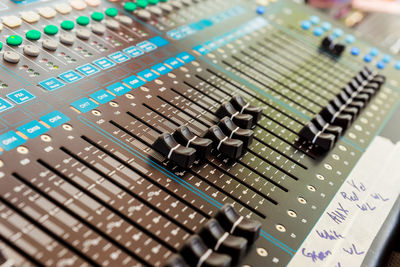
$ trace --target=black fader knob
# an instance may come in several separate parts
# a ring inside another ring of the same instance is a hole
[[[348,114],[352,116],[353,120],[357,117],[360,111],[360,110],[354,107],[347,106],[345,102],[343,102],[338,98],[336,97],[329,102],[336,110],[341,112],[342,113]]]
[[[331,104],[328,104],[325,108],[321,110],[319,114],[324,118],[324,120],[331,124],[340,126],[341,127],[345,130],[350,126],[353,119],[352,115],[346,114],[342,114],[335,109]]]
[[[173,134],[174,138],[180,143],[187,147],[191,147],[195,149],[197,154],[198,159],[203,159],[207,158],[211,151],[212,145],[212,140],[205,138],[201,138],[197,136],[186,126],[182,126],[178,128],[177,128]]]
[[[253,126],[257,124],[257,123],[261,118],[262,112],[262,108],[250,105],[251,104],[247,103],[243,97],[239,95],[234,95],[230,101],[232,104],[240,113],[247,114],[251,115],[253,118]]]
[[[252,143],[253,139],[254,133],[252,130],[248,129],[242,129],[235,124],[229,117],[225,117],[220,120],[220,121],[218,125],[222,130],[229,138],[238,139],[242,141],[244,146],[244,148],[246,148]]]
[[[253,122],[253,118],[251,115],[247,114],[241,114],[240,111],[236,110],[233,105],[229,102],[224,102],[226,103],[221,104],[216,113],[216,117],[222,118],[226,116],[230,117],[235,123],[237,125],[241,128],[246,129],[250,129],[252,126]]]
[[[154,143],[153,148],[164,156],[168,159],[172,161],[179,166],[185,168],[190,168],[194,162],[196,158],[196,149],[189,147],[185,147],[181,145],[175,140],[171,134],[167,133],[162,133],[157,139]]]
[[[334,44],[331,50],[331,54],[335,56],[340,57],[344,51],[346,47],[345,46],[345,45],[339,43],[335,43],[337,44]]]
[[[238,214],[234,209],[232,205],[226,203],[219,211],[216,216],[217,220],[226,231],[233,235],[238,236],[244,237],[248,240],[249,246],[254,243],[259,236],[261,228],[261,223],[257,221],[250,220]]]
[[[239,262],[240,260],[245,254],[248,242],[245,238],[231,235],[222,228],[218,221],[214,219],[210,219],[203,227],[199,234],[203,240],[209,247],[222,254],[230,255],[235,263]]]
[[[232,139],[225,135],[222,130],[217,126],[215,125],[211,127],[210,128],[205,136],[209,138],[214,141],[213,142],[215,148],[223,154],[230,158],[234,159],[238,159],[241,155],[243,150],[243,142],[240,140],[236,139]]]
[[[357,110],[361,110],[365,107],[366,103],[363,99],[363,101],[361,101],[358,99],[353,99],[348,96],[344,91],[341,91],[337,96],[337,97],[341,102],[346,103],[349,107],[353,107],[359,109]]]
[[[318,129],[313,123],[308,123],[307,125],[303,127],[301,131],[299,132],[299,136],[300,136],[307,140],[311,143],[315,145],[317,145],[325,150],[329,150],[333,148],[334,145],[336,140],[336,136],[332,134],[323,132],[323,131]]]
[[[312,120],[311,122],[318,128],[318,130],[322,131],[325,133],[333,134],[335,137],[335,138],[336,143],[342,134],[343,130],[340,126],[331,125],[324,120],[318,113]]]
[[[333,40],[328,36],[322,39],[320,47],[324,50],[326,51],[330,51],[333,44]]]
[[[180,254],[175,254],[169,259],[168,260],[164,266],[165,267],[189,267],[185,261]]]
[[[207,247],[201,238],[197,235],[194,235],[189,238],[181,249],[180,253],[188,264],[190,266],[213,267],[230,267],[232,264],[232,258],[225,254],[221,254],[213,251],[213,249]]]

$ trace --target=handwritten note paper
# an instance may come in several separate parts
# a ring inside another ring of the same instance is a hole
[[[305,266],[319,266],[352,267],[361,265],[375,237],[379,231],[400,193],[400,143],[395,145],[385,138],[376,137],[340,189],[291,261],[288,266],[294,267]]]

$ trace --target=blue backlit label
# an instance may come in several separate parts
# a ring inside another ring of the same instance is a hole
[[[28,137],[32,139],[48,131],[49,129],[39,122],[35,120],[16,128],[19,131]]]
[[[154,37],[148,40],[150,41],[150,42],[154,44],[158,47],[161,47],[167,45],[169,43],[168,40],[165,39],[159,36],[155,36],[157,37]]]
[[[164,75],[170,72],[171,71],[173,70],[165,65],[165,64],[160,63],[155,65],[150,69],[152,69],[161,75]]]
[[[5,111],[13,107],[13,104],[10,103],[6,100],[2,98],[0,98],[0,113]]]
[[[157,49],[157,46],[154,44],[148,41],[144,41],[136,45],[138,47],[145,52],[146,52],[146,53],[154,50]]]
[[[51,127],[55,128],[59,126],[64,123],[68,122],[70,119],[65,115],[59,111],[56,110],[40,118],[40,120],[44,122]]]
[[[171,58],[167,60],[164,62],[173,68],[176,69],[184,65],[183,63],[175,58]]]
[[[59,78],[63,80],[68,83],[71,83],[76,82],[84,77],[82,76],[76,72],[72,70],[71,70],[69,71],[68,71],[59,75]]]
[[[110,93],[103,89],[102,89],[90,95],[91,98],[97,102],[101,104],[104,104],[116,98],[112,95]]]
[[[29,101],[35,98],[35,96],[26,90],[25,89],[21,89],[6,95],[7,98],[11,100],[17,104],[21,104]]]
[[[15,132],[14,131],[10,131],[10,132],[0,135],[0,145],[4,150],[9,151],[21,145],[27,141]]]
[[[118,96],[120,96],[130,91],[131,91],[131,89],[120,82],[118,82],[114,84],[107,87],[106,89]]]
[[[100,70],[91,64],[87,64],[82,66],[81,66],[77,68],[76,69],[80,72],[86,76],[89,76],[94,74],[100,71]]]
[[[145,82],[137,77],[133,75],[134,76],[131,76],[123,80],[123,83],[127,84],[133,88],[134,89],[135,89],[145,84]]]
[[[121,52],[117,52],[115,53],[114,53],[108,56],[111,59],[118,63],[121,63],[126,61],[130,59],[130,57],[126,55]]]
[[[132,57],[135,58],[139,56],[144,54],[144,52],[137,47],[135,46],[130,46],[132,47],[128,47],[122,51],[128,54]]]
[[[112,67],[116,65],[117,64],[113,62],[109,59],[104,57],[102,58],[101,58],[97,60],[93,61],[94,64],[104,70],[105,69],[111,68]]]
[[[71,106],[78,110],[79,111],[83,113],[86,113],[99,106],[88,98],[86,97],[83,98],[78,100],[72,103],[71,102]]]
[[[138,76],[146,80],[147,81],[152,81],[160,76],[158,75],[152,71],[148,69],[142,71],[136,74],[138,75]]]
[[[53,78],[48,79],[41,82],[39,82],[40,87],[41,86],[48,91],[53,91],[58,89],[66,85],[57,79],[53,77]]]
[[[179,59],[180,59],[186,63],[189,63],[196,59],[195,57],[190,54],[186,52],[183,52],[179,54],[175,57]]]

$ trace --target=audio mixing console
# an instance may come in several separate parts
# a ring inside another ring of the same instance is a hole
[[[383,256],[395,224],[387,224],[399,211],[397,165],[388,166],[393,145],[383,138],[399,141],[400,65],[394,57],[358,38],[314,10],[286,1],[216,0],[138,0],[134,1],[78,0],[0,0],[0,9],[0,250],[0,266],[287,266],[347,266],[368,265]],[[349,240],[354,231],[340,232],[334,228],[355,220],[357,229],[367,222],[369,230]],[[315,233],[332,243],[328,249],[320,245],[311,246]],[[373,191],[389,184],[389,189],[397,191],[391,195],[386,191]],[[351,184],[355,188],[346,193],[344,186]],[[331,222],[320,227],[328,214]]]

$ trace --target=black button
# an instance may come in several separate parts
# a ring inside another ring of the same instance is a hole
[[[194,162],[196,158],[196,149],[189,147],[184,147],[175,140],[171,134],[167,133],[162,133],[153,144],[153,148],[167,158],[179,166],[185,168],[190,168]]]
[[[328,133],[321,132],[314,124],[310,122],[304,127],[302,129],[299,133],[299,135],[307,140],[313,144],[317,145],[325,150],[329,150],[333,148],[336,139],[335,135]]]
[[[185,146],[194,148],[196,150],[196,154],[199,159],[203,159],[207,158],[211,151],[212,145],[212,140],[205,138],[201,138],[197,136],[193,133],[190,130],[187,126],[180,126],[182,127],[177,128],[173,135],[176,140],[180,143]]]
[[[246,129],[242,129],[235,124],[234,123],[229,117],[225,117],[220,120],[220,121],[218,125],[226,135],[230,137],[230,138],[237,139],[241,140],[243,142],[244,148],[246,148],[252,143],[253,139],[254,133],[252,130]]]
[[[228,157],[233,159],[237,159],[241,156],[243,149],[243,142],[240,140],[236,139],[232,139],[225,135],[222,130],[217,126],[215,125],[211,127],[210,128],[205,136],[209,138],[214,141],[213,142],[214,147],[223,154]]]
[[[338,43],[336,43],[331,50],[331,54],[338,57],[341,56],[345,49],[345,45]]]
[[[164,266],[165,267],[189,267],[182,257],[180,255],[176,254],[175,254],[168,260]]]
[[[262,112],[262,108],[250,105],[245,101],[243,97],[239,95],[236,95],[232,97],[231,101],[230,101],[235,108],[242,113],[251,115],[253,118],[252,126],[253,124],[253,126],[257,124],[257,123],[261,118]]]
[[[217,117],[222,118],[226,116],[230,117],[239,127],[245,129],[249,129],[252,127],[253,123],[253,118],[251,115],[247,114],[242,114],[237,110],[234,107],[230,102],[226,102],[222,104],[221,105],[217,111],[216,114]]]
[[[230,267],[232,262],[231,257],[225,254],[221,254],[213,251],[212,249],[207,247],[199,236],[194,235],[189,238],[181,249],[180,253],[188,264],[190,266],[213,267]]]
[[[321,42],[321,47],[323,50],[330,51],[331,47],[333,43],[333,40],[328,36],[324,38],[323,39]]]
[[[245,254],[247,246],[247,240],[242,237],[234,236],[225,231],[216,219],[210,219],[207,223],[202,229],[199,234],[204,241],[208,246],[212,248],[219,253],[224,254],[230,255],[235,263],[239,262],[240,260]]]
[[[250,220],[244,217],[239,215],[234,209],[232,205],[228,204],[223,206],[216,216],[216,218],[223,228],[228,232],[233,235],[244,237],[248,240],[249,245],[253,244],[259,236],[261,228],[261,223],[257,221]]]

